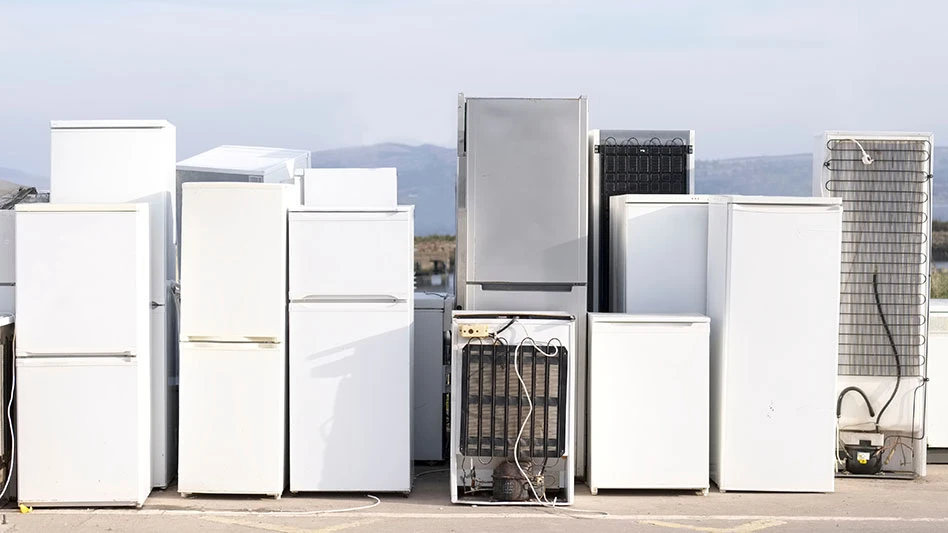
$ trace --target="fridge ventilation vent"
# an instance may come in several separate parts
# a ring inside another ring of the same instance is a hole
[[[471,341],[462,349],[462,397],[468,400],[462,405],[461,422],[461,454],[471,457],[507,458],[512,456],[514,443],[529,409],[526,394],[518,379],[513,365],[516,346],[507,344]],[[567,354],[565,347],[541,346],[543,352],[557,354],[551,357],[539,355],[533,346],[522,346],[518,354],[518,364],[523,380],[531,391],[534,408],[531,421],[524,430],[519,447],[520,452],[535,458],[557,458],[565,455],[566,428]]]
[[[844,201],[842,255],[839,360],[838,374],[856,376],[894,376],[898,374],[894,354],[899,356],[902,376],[919,376],[927,352],[925,335],[930,239],[928,213],[931,147],[927,141],[859,140],[834,139],[827,143],[827,158],[824,163],[829,179],[822,185],[828,193]],[[863,162],[867,154],[873,158],[871,165]]]

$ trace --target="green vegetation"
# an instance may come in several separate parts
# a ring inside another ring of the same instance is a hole
[[[931,282],[931,299],[948,299],[948,270],[940,269],[935,269],[932,271]]]
[[[417,244],[422,243],[426,243],[446,241],[454,241],[456,237],[454,235],[434,234],[433,235],[419,236],[414,236],[414,242]]]

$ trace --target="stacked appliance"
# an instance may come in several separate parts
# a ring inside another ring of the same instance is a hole
[[[844,206],[841,293],[838,380],[840,474],[909,477],[926,474],[926,450],[924,420],[926,396],[926,361],[928,354],[933,138],[930,133],[878,133],[831,131],[818,136],[814,155],[813,190],[815,195],[842,199]]]
[[[644,314],[661,313],[679,313],[706,314],[707,284],[708,196],[677,195],[630,195],[616,196],[611,199],[610,231],[611,251],[609,269],[611,298],[609,309],[614,312]]]
[[[145,204],[18,204],[16,254],[18,279],[16,361],[15,372],[17,405],[16,460],[19,502],[28,505],[69,506],[142,505],[152,486],[151,438],[150,291],[149,206]]]
[[[577,317],[577,434],[576,469],[579,476],[584,475],[585,439],[585,321],[587,306],[588,153],[587,148],[587,98],[562,99],[468,98],[461,94],[458,103],[457,304],[465,310],[565,312]]]
[[[252,146],[222,145],[178,162],[176,167],[177,193],[178,202],[176,211],[180,218],[182,184],[193,182],[226,182],[275,183],[292,184],[299,192],[298,202],[302,202],[302,190],[299,181],[299,174],[310,165],[310,152],[302,150]],[[176,243],[181,246],[181,235],[179,226]]]
[[[610,286],[611,244],[610,232],[612,226],[610,213],[612,197],[629,194],[638,195],[694,195],[694,130],[591,130],[588,135],[590,197],[590,236],[589,245],[590,265],[589,310],[596,312],[609,311]]]
[[[176,131],[174,125],[162,120],[120,120],[116,121],[51,121],[51,150],[50,201],[57,203],[101,203],[145,202],[149,203],[151,251],[151,360],[152,392],[152,479],[154,487],[167,487],[174,476],[176,468],[177,378],[176,327],[171,284],[175,281],[174,206],[174,175]]]
[[[721,491],[832,492],[834,487],[833,453],[835,436],[834,414],[839,313],[839,269],[842,216],[841,201],[831,198],[765,197],[713,197],[709,205],[708,240],[708,314],[711,320],[711,477]]]
[[[450,378],[450,336],[452,311],[454,306],[454,298],[448,295],[433,293],[416,292],[414,296],[413,396],[412,405],[412,448],[414,461],[442,461],[446,459],[448,418],[450,411],[448,405]]]
[[[365,209],[389,209],[397,202],[397,170],[390,168],[321,168],[307,169],[303,171],[303,205],[314,208],[334,208],[340,206],[358,206]]]
[[[0,210],[0,313],[14,313],[15,303],[15,211],[11,209]]]
[[[576,320],[573,315],[553,312],[515,313],[480,311],[455,311],[452,323],[450,475],[452,503],[511,505],[573,504],[574,498],[576,405]]]
[[[589,335],[589,463],[587,483],[594,496],[601,489],[696,489],[706,494],[709,486],[709,318],[701,315],[590,314],[588,319]]]
[[[286,383],[286,302],[287,208],[295,202],[294,190],[286,184],[222,183],[185,183],[182,188],[181,310],[180,345],[180,448],[178,491],[183,493],[265,494],[280,498],[285,485]]]
[[[929,344],[927,366],[927,376],[934,385],[928,393],[926,400],[925,424],[928,449],[927,463],[948,463],[948,300],[933,300],[930,305],[929,318]]]
[[[337,197],[322,195],[319,207],[299,207],[289,211],[289,442],[291,491],[379,491],[408,493],[411,489],[411,398],[413,299],[413,206],[398,206],[394,194],[389,195],[385,205],[361,206],[348,194]],[[394,192],[394,173],[374,185]]]

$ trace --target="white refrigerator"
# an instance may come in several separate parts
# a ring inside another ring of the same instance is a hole
[[[711,320],[711,477],[721,491],[830,492],[834,490],[836,423],[835,411],[838,341],[842,206],[839,198],[749,197],[712,197],[709,206],[708,241],[708,314]]]
[[[106,203],[145,202],[149,204],[151,264],[150,268],[152,367],[152,481],[154,487],[167,487],[174,476],[176,467],[177,379],[176,327],[169,287],[176,279],[175,271],[174,216],[176,128],[165,120],[94,120],[90,121],[51,121],[51,138],[50,201],[54,203]]]
[[[594,496],[601,489],[694,489],[706,493],[709,486],[709,318],[701,315],[673,314],[658,315],[603,313],[590,313],[588,318],[589,396],[589,459],[587,483]]]
[[[290,491],[375,491],[408,493],[411,488],[411,417],[412,411],[411,380],[413,305],[413,206],[399,206],[386,209],[346,210],[303,208],[289,211],[289,239]]]
[[[236,183],[185,183],[182,190],[182,236],[180,360],[180,426],[178,491],[183,494],[204,493],[281,495],[285,486],[286,326],[286,211],[291,202],[291,187],[278,184]]]
[[[17,413],[16,452],[19,503],[41,506],[142,506],[151,489],[150,344],[148,204],[22,204],[17,206],[17,254],[18,286],[15,363]]]

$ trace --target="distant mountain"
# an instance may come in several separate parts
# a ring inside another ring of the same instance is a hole
[[[432,145],[410,146],[401,144],[387,143],[375,145],[312,152],[312,166],[317,167],[394,167],[398,169],[399,187],[399,203],[416,205],[415,235],[455,234],[455,184],[457,163],[455,149]],[[703,194],[745,194],[807,196],[811,194],[812,159],[810,154],[782,155],[696,161],[695,174],[696,192]],[[948,147],[935,147],[935,172],[934,217],[948,221],[948,182],[938,178],[942,169],[948,169]],[[8,168],[0,168],[0,179],[41,188],[48,188],[48,179]]]

